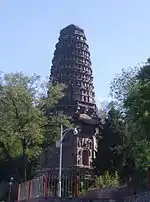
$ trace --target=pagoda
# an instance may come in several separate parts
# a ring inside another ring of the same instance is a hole
[[[68,133],[64,139],[63,146],[63,169],[83,168],[92,169],[92,162],[95,157],[95,154],[97,150],[97,145],[96,136],[99,132],[100,121],[97,115],[97,110],[95,102],[95,96],[93,82],[93,77],[91,65],[90,55],[89,48],[85,34],[84,30],[75,25],[71,24],[60,31],[60,35],[54,52],[54,56],[52,62],[50,77],[51,86],[59,83],[63,83],[66,87],[64,94],[65,94],[58,104],[56,108],[58,112],[63,111],[63,113],[70,117],[74,125],[81,128],[80,133],[76,136],[73,135],[72,132]],[[49,151],[44,152],[41,165],[43,169],[55,168],[59,168],[59,148],[55,147]]]

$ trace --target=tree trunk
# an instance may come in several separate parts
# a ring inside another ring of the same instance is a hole
[[[27,165],[26,152],[26,144],[25,139],[22,139],[22,147],[23,161],[23,175],[24,181],[27,181]]]

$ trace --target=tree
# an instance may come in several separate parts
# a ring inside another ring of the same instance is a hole
[[[45,93],[40,94],[40,101],[38,105],[39,108],[42,112],[45,118],[44,123],[44,134],[43,149],[44,149],[50,146],[59,138],[60,132],[60,126],[61,124],[65,127],[69,128],[72,127],[69,117],[68,117],[62,113],[64,112],[56,110],[56,105],[64,95],[64,91],[66,88],[67,87],[63,84],[57,84],[54,86],[48,86],[50,85],[46,83],[44,86],[45,91],[43,92]],[[45,87],[46,85],[46,89]]]
[[[137,80],[136,84],[133,89],[128,95],[128,96],[124,102],[124,105],[125,107],[128,111],[128,113],[132,114],[132,119],[140,126],[142,135],[143,137],[143,135],[150,140],[150,124],[149,126],[150,120],[150,61],[148,60],[146,64],[139,70],[136,76],[136,80]]]
[[[148,59],[146,63],[140,66],[141,67],[130,68],[126,70],[122,70],[122,74],[116,76],[111,84],[111,90],[113,97],[117,99],[118,102],[121,102],[122,106],[122,109],[125,111],[126,117],[136,123],[138,128],[140,127],[139,131],[140,130],[142,137],[144,134],[148,137],[150,130],[149,124],[148,124],[150,120],[150,72],[150,60]]]
[[[145,172],[145,165],[149,158],[149,145],[150,141],[149,139],[150,129],[149,125],[150,119],[150,87],[150,59],[144,64],[139,67],[125,70],[123,70],[121,75],[117,75],[111,84],[111,90],[114,97],[120,105],[121,102],[121,111],[123,112],[124,132],[123,144],[118,147],[120,147],[120,151],[122,158],[122,174],[124,177],[129,179],[129,177],[140,180],[140,177],[142,180],[143,176],[141,174],[135,177],[134,176],[140,172]]]
[[[111,95],[114,99],[116,99],[119,103],[123,103],[126,98],[127,98],[129,93],[131,92],[134,87],[136,83],[136,76],[139,69],[139,67],[131,67],[127,69],[122,69],[122,70],[121,74],[116,74],[113,80],[110,85]]]
[[[33,157],[38,155],[40,151],[40,145],[43,139],[42,133],[41,126],[43,119],[41,112],[36,108],[36,103],[37,101],[35,96],[37,92],[36,91],[37,89],[32,87],[39,78],[37,77],[33,77],[29,78],[20,73],[16,74],[5,74],[2,82],[0,94],[0,105],[1,109],[0,130],[1,144],[5,150],[5,154],[9,155],[10,157],[14,157],[18,156],[22,154],[25,169],[25,173],[26,171],[27,158]],[[26,179],[26,173],[25,176]]]
[[[94,164],[94,165],[96,169],[100,174],[104,174],[107,171],[111,172],[115,172],[115,170],[119,170],[120,166],[120,154],[118,150],[120,145],[122,144],[122,137],[123,139],[122,131],[123,127],[122,129],[123,122],[122,124],[122,116],[121,114],[116,107],[114,102],[112,102],[108,104],[106,112],[106,118],[104,123],[103,124],[99,139],[98,140],[98,150]]]
[[[3,159],[10,160],[15,158],[19,158],[23,164],[23,177],[25,181],[27,177],[26,171],[29,166],[30,162],[34,161],[43,149],[44,142],[48,142],[47,147],[51,144],[50,140],[54,142],[54,136],[58,137],[58,126],[61,120],[65,124],[69,124],[69,121],[67,117],[63,115],[59,116],[47,115],[45,114],[47,109],[49,110],[54,107],[57,103],[63,96],[63,86],[61,85],[52,86],[46,85],[46,86],[40,81],[40,77],[36,75],[30,76],[26,76],[22,73],[13,73],[1,75],[0,88],[0,146],[1,152]]]
[[[148,164],[150,158],[149,151],[149,142],[144,139],[142,141],[134,136],[139,132],[137,128],[135,123],[126,119],[125,114],[118,110],[118,109],[115,105],[111,103],[111,108],[108,107],[106,118],[101,131],[98,141],[98,150],[94,164],[95,169],[96,173],[102,175],[108,172],[113,175],[116,171],[119,175],[119,179],[124,183],[129,183],[131,179],[133,184],[137,186],[139,184],[145,182],[146,166],[146,161]]]

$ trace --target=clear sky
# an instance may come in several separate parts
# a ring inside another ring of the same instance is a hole
[[[74,0],[0,0],[0,70],[7,72],[22,71],[26,74],[30,75],[35,72],[43,77],[49,76],[51,63],[55,46],[61,29],[70,24],[75,24],[84,29],[87,37],[91,52],[92,66],[94,74],[94,82],[97,100],[106,99],[109,93],[109,84],[115,73],[120,72],[122,68],[126,68],[144,61],[150,56],[150,0]]]

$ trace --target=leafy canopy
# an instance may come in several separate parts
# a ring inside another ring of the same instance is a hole
[[[51,86],[45,82],[41,82],[41,78],[37,75],[29,76],[24,75],[22,72],[7,74],[1,74],[0,79],[0,150],[1,158],[7,160],[15,158],[20,158],[22,155],[22,160],[25,168],[29,162],[37,158],[40,153],[44,147],[48,147],[59,137],[60,123],[69,126],[70,123],[68,117],[59,114],[55,115],[47,112],[54,108],[58,102],[63,96],[63,91],[65,87],[62,85]]]

